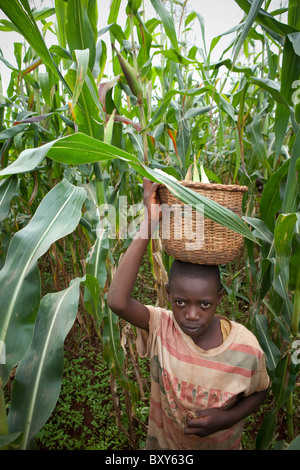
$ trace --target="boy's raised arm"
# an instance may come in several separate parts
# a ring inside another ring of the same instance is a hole
[[[140,228],[123,257],[116,271],[108,292],[108,306],[113,312],[133,325],[144,329],[148,329],[149,315],[149,310],[141,303],[132,298],[131,294],[135,283],[142,260],[144,254],[153,233],[159,222],[161,215],[159,197],[157,191],[158,184],[152,182],[145,178],[143,182],[144,190],[144,196],[145,216],[141,223]]]

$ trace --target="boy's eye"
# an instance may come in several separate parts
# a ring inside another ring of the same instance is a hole
[[[180,307],[185,305],[185,302],[182,300],[175,300],[175,302],[179,307],[180,305]]]
[[[205,301],[201,303],[201,306],[204,308],[208,308],[210,305],[210,303]]]

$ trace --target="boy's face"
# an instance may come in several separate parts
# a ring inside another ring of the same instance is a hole
[[[222,299],[223,289],[221,292],[214,279],[210,278],[204,279],[200,279],[180,276],[172,280],[171,287],[167,286],[168,299],[170,302],[175,319],[183,332],[192,338],[196,344],[199,343],[199,338],[213,333],[213,327],[216,310]]]

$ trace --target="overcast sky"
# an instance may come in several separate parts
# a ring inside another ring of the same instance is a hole
[[[202,15],[204,19],[206,40],[207,48],[213,38],[225,32],[240,22],[243,17],[243,13],[234,0],[189,0],[188,5],[188,11],[194,10]],[[0,46],[6,59],[14,65],[15,63],[13,52],[13,43],[23,39],[16,33],[0,32]],[[98,0],[99,20],[99,29],[107,25],[107,21],[109,13],[110,4],[110,0]],[[192,33],[195,39],[195,44],[202,49],[203,45],[198,21],[195,20]],[[219,58],[224,48],[229,44],[230,36],[225,36],[219,43],[215,50],[214,61]],[[4,64],[0,61],[0,73],[2,77],[4,91],[6,90],[7,82],[10,72]],[[30,1],[38,7],[42,6],[53,6],[54,0],[32,0]],[[150,0],[145,0],[146,17],[150,18],[155,15]],[[127,4],[127,0],[122,0],[120,15],[117,22],[121,24],[125,17],[125,9]],[[286,0],[272,0],[273,7],[279,6],[281,2]],[[0,18],[5,17],[0,9]],[[51,38],[51,33],[48,32],[47,37]]]

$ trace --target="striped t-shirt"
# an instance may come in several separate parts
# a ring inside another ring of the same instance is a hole
[[[157,307],[148,306],[150,313],[149,330],[138,329],[137,349],[140,356],[149,357],[151,366],[151,387],[150,408],[146,449],[153,450],[165,449],[174,450],[223,450],[240,449],[243,420],[232,427],[201,438],[195,435],[185,435],[184,430],[187,412],[220,407],[228,408],[234,404],[240,394],[247,396],[255,392],[265,390],[269,384],[269,378],[266,370],[264,354],[255,336],[243,326],[235,322],[230,322],[231,329],[225,341],[217,348],[206,350],[199,348],[190,337],[183,332],[177,324],[171,311]],[[225,317],[218,316],[226,321]]]

